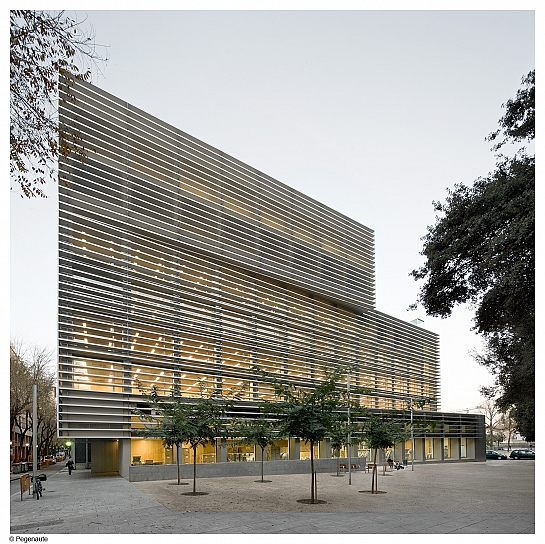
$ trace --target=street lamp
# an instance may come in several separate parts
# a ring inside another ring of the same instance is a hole
[[[347,442],[348,453],[347,457],[348,463],[348,476],[349,474],[348,484],[351,485],[351,444],[350,421],[350,368],[347,373],[347,389],[348,409],[347,413],[348,427],[348,444]]]
[[[413,414],[413,408],[412,399],[411,402],[410,406],[411,410],[411,470],[414,471],[414,435]]]

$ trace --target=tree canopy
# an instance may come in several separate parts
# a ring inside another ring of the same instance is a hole
[[[368,447],[374,451],[373,467],[371,492],[374,493],[378,491],[378,483],[377,454],[379,450],[393,447],[396,442],[400,442],[406,439],[410,434],[405,427],[403,421],[395,418],[377,414],[369,414],[361,429],[362,436]]]
[[[57,112],[58,91],[62,89],[70,101],[75,102],[75,97],[71,90],[73,79],[88,81],[92,75],[89,66],[107,60],[97,53],[93,34],[83,28],[82,23],[65,16],[63,11],[11,10],[10,15],[10,175],[12,182],[22,190],[22,197],[46,196],[41,187],[49,179],[54,180],[56,175],[55,163],[59,156],[65,156],[86,157],[85,147],[80,133],[72,127],[59,123]]]
[[[232,404],[232,401],[222,398],[218,391],[212,391],[207,396],[205,390],[201,390],[201,396],[193,398],[183,397],[179,384],[175,383],[168,396],[160,395],[157,388],[153,386],[148,390],[139,383],[139,389],[145,396],[148,407],[136,407],[133,412],[151,425],[132,431],[137,436],[161,438],[164,445],[169,446],[177,445],[178,484],[180,481],[180,469],[179,446],[183,443],[189,443],[193,451],[194,463],[193,494],[196,494],[196,451],[198,446],[215,442],[216,437],[220,437],[225,433],[224,418],[226,412]]]
[[[535,246],[535,158],[522,147],[511,157],[498,155],[495,170],[483,178],[479,178],[470,186],[460,183],[449,189],[444,203],[433,201],[434,209],[441,214],[423,238],[424,265],[410,274],[417,280],[424,280],[415,305],[422,304],[430,316],[448,317],[457,304],[468,303],[475,309],[474,328],[486,341],[486,351],[477,357],[478,362],[492,370],[501,393],[497,400],[498,406],[504,410],[513,407],[513,415],[520,433],[530,440],[534,437],[534,430]],[[507,112],[499,121],[500,128],[488,136],[489,141],[501,140],[492,148],[496,151],[508,143],[525,143],[533,140],[535,117],[535,70],[522,79],[523,86],[514,98],[503,105]]]
[[[343,379],[348,373],[348,368],[340,367],[334,370],[324,369],[325,379],[315,383],[312,387],[300,387],[292,383],[285,383],[273,375],[267,373],[258,368],[254,367],[263,377],[265,381],[271,384],[276,398],[272,403],[267,401],[260,403],[260,407],[263,412],[276,418],[279,433],[284,436],[298,437],[304,441],[310,443],[311,477],[311,503],[315,503],[315,483],[313,446],[328,436],[339,425],[339,421],[346,421],[349,406],[355,417],[362,414],[364,410],[359,404],[352,399],[345,386],[340,385]],[[360,387],[353,390],[354,394],[369,394],[369,389]]]

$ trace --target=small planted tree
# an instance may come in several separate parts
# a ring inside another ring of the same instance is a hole
[[[359,406],[352,410],[352,421],[349,423],[344,414],[339,414],[339,417],[334,421],[329,433],[330,445],[337,458],[340,457],[340,452],[343,447],[349,448],[362,441],[360,431],[361,425],[353,421],[356,419],[363,416],[367,411]],[[337,471],[336,476],[341,476],[339,472],[340,465],[340,461],[338,458],[337,463]]]
[[[274,444],[280,437],[272,422],[263,417],[259,417],[251,420],[244,420],[236,422],[232,433],[239,438],[238,443],[259,446],[261,449],[261,482],[268,482],[271,480],[264,480],[264,466],[265,450],[267,446]]]
[[[193,451],[193,490],[191,494],[196,495],[196,451],[199,445],[204,445],[215,442],[216,437],[224,435],[224,417],[232,402],[220,396],[215,389],[208,397],[201,388],[201,396],[194,398],[182,397],[180,388],[177,383],[172,387],[170,395],[166,396],[159,395],[156,386],[148,390],[139,384],[140,391],[144,394],[152,412],[135,409],[134,413],[151,424],[146,428],[133,431],[137,436],[154,437],[161,438],[164,445],[171,446],[176,445],[177,451],[178,484],[180,484],[180,459],[179,450],[182,443],[189,443]]]
[[[341,368],[331,372],[326,371],[324,380],[317,383],[312,387],[299,387],[291,383],[282,383],[274,376],[254,367],[273,388],[276,400],[262,402],[260,406],[263,412],[276,418],[281,436],[298,437],[303,440],[310,443],[311,493],[310,504],[316,504],[316,484],[314,466],[314,445],[329,436],[332,430],[338,423],[339,419],[346,418],[346,409],[350,403],[356,408],[356,403],[350,401],[349,395],[340,382],[349,369]],[[366,389],[360,388],[354,393],[368,393]]]
[[[395,443],[405,439],[409,436],[402,422],[388,417],[381,416],[374,414],[370,414],[367,419],[362,428],[362,435],[369,448],[374,450],[371,493],[378,493],[378,487],[377,453],[379,449],[384,449],[393,447]]]

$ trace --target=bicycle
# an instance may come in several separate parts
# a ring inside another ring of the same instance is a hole
[[[37,477],[35,482],[33,477],[30,478],[33,482],[33,494],[35,494],[38,501],[42,496],[43,488],[40,477]]]

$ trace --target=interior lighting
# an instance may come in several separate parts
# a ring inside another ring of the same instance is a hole
[[[137,368],[136,373],[140,373],[141,369],[139,368]]]
[[[83,322],[82,325],[85,329],[86,327],[86,322]]]
[[[151,351],[152,355],[155,351],[155,349],[152,349]]]

